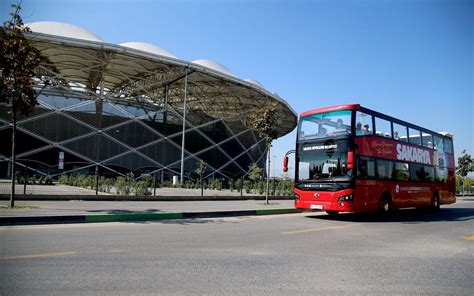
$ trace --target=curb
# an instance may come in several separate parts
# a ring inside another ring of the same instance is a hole
[[[254,195],[234,196],[227,195],[217,196],[212,195],[198,196],[158,196],[131,196],[109,195],[35,195],[29,194],[25,195],[21,194],[17,194],[15,200],[20,201],[69,201],[73,200],[90,201],[218,201],[241,200],[265,200],[265,196]],[[269,196],[269,200],[294,200],[293,196]],[[0,200],[10,200],[10,194],[0,194]]]
[[[296,213],[302,212],[301,210],[293,208],[288,208],[284,209],[273,209],[253,210],[231,211],[199,212],[173,212],[151,213],[123,214],[103,214],[81,215],[55,216],[33,216],[11,217],[0,217],[0,226],[17,225],[53,224],[87,223],[112,222],[154,221],[165,220],[184,219],[207,218],[220,218],[246,216],[272,215]]]

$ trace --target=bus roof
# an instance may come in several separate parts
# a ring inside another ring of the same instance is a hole
[[[300,114],[300,118],[310,115],[314,114],[323,113],[342,110],[360,110],[363,112],[368,112],[373,115],[396,123],[404,125],[410,128],[418,129],[422,131],[431,133],[440,136],[448,138],[453,139],[453,134],[445,131],[437,132],[427,129],[417,125],[413,124],[407,122],[384,114],[361,106],[360,104],[347,104],[343,105],[339,105],[328,107],[316,109],[304,112]]]
[[[329,112],[341,110],[347,110],[349,109],[356,110],[360,109],[360,104],[349,104],[345,105],[340,105],[322,108],[312,110],[304,112],[300,114],[300,117],[302,117],[314,114]]]

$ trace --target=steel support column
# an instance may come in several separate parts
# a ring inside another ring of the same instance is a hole
[[[182,138],[182,144],[181,149],[182,147],[181,156],[181,163],[180,180],[183,184],[184,180],[184,159],[185,141],[186,121],[186,103],[187,99],[188,81],[188,69],[186,69],[185,81],[184,86],[184,92],[183,113],[183,119],[182,123],[183,127]]]

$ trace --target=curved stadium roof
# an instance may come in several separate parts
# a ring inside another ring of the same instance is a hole
[[[288,104],[275,93],[266,90],[262,84],[252,79],[243,80],[222,65],[214,61],[201,59],[190,62],[180,59],[171,53],[155,45],[139,42],[130,42],[117,45],[104,42],[94,34],[78,26],[55,22],[37,22],[25,25],[33,32],[26,35],[48,60],[48,64],[43,64],[40,69],[38,75],[59,77],[75,90],[98,95],[102,84],[104,91],[104,96],[109,99],[138,100],[159,106],[166,103],[179,109],[184,100],[185,76],[188,76],[187,105],[188,111],[228,120],[240,120],[245,124],[248,113],[267,104],[275,104],[279,113],[279,123],[275,128],[281,137],[293,130],[297,121],[297,114]]]

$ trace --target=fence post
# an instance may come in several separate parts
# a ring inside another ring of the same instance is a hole
[[[96,179],[95,193],[97,197],[98,196],[99,180],[99,171],[98,166],[97,164],[95,169]]]
[[[153,190],[153,196],[156,197],[156,182],[157,184],[156,180],[156,176],[157,178],[156,173],[155,171],[154,175]]]
[[[23,195],[26,195],[27,178],[27,167],[25,164],[24,173],[24,182]]]

